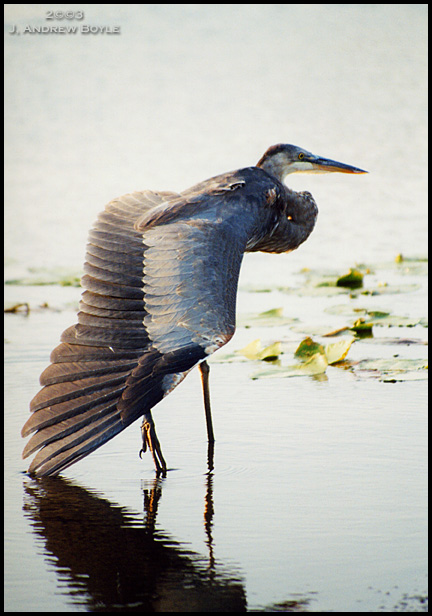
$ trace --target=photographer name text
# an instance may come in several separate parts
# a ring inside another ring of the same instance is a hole
[[[70,34],[99,35],[97,34],[112,35],[117,35],[121,34],[121,26],[101,26],[82,24],[80,25],[45,25],[37,26],[27,25],[20,29],[14,25],[10,31],[9,29],[9,34],[14,35],[34,35],[41,34],[45,35],[54,34],[66,35]]]

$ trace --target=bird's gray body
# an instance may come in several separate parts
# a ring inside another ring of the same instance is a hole
[[[77,323],[63,332],[60,345],[51,353],[51,364],[41,375],[40,382],[43,387],[31,402],[31,415],[23,429],[23,437],[34,432],[23,453],[24,457],[38,450],[29,470],[40,475],[55,474],[90,453],[140,417],[144,416],[187,375],[194,366],[231,339],[234,333],[237,288],[240,268],[244,253],[248,251],[285,252],[295,249],[309,236],[315,224],[317,208],[310,194],[291,191],[276,177],[259,167],[249,167],[212,178],[181,193],[136,192],[114,200],[107,205],[90,232],[82,283],[83,291]]]

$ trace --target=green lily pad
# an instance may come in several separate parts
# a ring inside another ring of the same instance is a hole
[[[260,339],[256,339],[241,349],[235,351],[230,353],[221,353],[219,352],[211,356],[208,361],[212,363],[230,363],[245,362],[249,360],[254,361],[268,361],[266,362],[276,361],[279,356],[282,352],[282,346],[280,341],[277,341],[263,348]]]
[[[370,264],[362,263],[355,266],[366,273],[388,271],[403,275],[407,274],[420,275],[426,275],[428,271],[428,256],[414,256],[408,257],[401,254],[397,254],[393,261]]]
[[[317,353],[325,354],[324,347],[320,344],[315,342],[309,337],[308,337],[302,341],[296,350],[294,354],[297,357],[302,360],[311,357]]]
[[[355,338],[346,338],[333,343],[330,343],[324,346],[314,341],[309,336],[305,340],[303,340],[295,352],[295,356],[301,359],[305,359],[313,356],[317,353],[320,353],[325,356],[328,364],[330,365],[344,360]]]
[[[427,320],[424,318],[414,318],[405,316],[393,315],[388,312],[377,310],[371,310],[363,308],[353,308],[348,305],[343,304],[326,308],[325,312],[332,314],[355,317],[359,317],[353,325],[349,327],[355,331],[364,330],[370,328],[374,325],[381,326],[396,327],[413,327],[417,325],[422,325],[427,327]]]
[[[69,286],[80,287],[81,283],[81,277],[74,274],[59,272],[38,272],[38,274],[20,278],[4,280],[6,285],[25,286],[39,286],[52,285]]]
[[[270,287],[266,285],[265,286],[261,285],[257,285],[252,283],[247,283],[249,284],[243,284],[239,286],[239,291],[243,292],[254,293],[269,293],[275,290],[275,288]]]
[[[389,316],[375,318],[373,319],[374,325],[380,326],[397,327],[413,327],[417,325],[427,323],[424,319],[418,318],[413,318],[404,316],[392,315],[387,315]]]
[[[373,266],[365,264],[359,264],[349,270],[347,274],[341,275],[335,272],[312,270],[302,270],[300,273],[304,275],[305,279],[304,284],[297,289],[282,287],[278,287],[278,291],[294,294],[301,296],[328,296],[344,294],[348,294],[353,297],[363,294],[368,295],[383,295],[412,292],[420,288],[420,284],[408,284],[400,285],[383,282],[378,284],[372,288],[363,288],[364,284],[364,276],[377,270],[384,269],[395,271],[398,273],[416,273],[420,267],[426,271],[425,263],[416,260],[410,264],[411,272],[407,266],[403,270],[400,264],[392,263]]]
[[[306,338],[299,346],[294,355],[300,359],[305,359],[302,363],[286,366],[277,365],[270,368],[254,372],[251,376],[252,379],[265,378],[281,378],[297,376],[315,376],[324,374],[329,364],[334,364],[344,360],[354,339],[346,339],[324,346],[314,341],[310,338]]]
[[[299,319],[297,319],[283,316],[283,308],[276,308],[256,314],[240,315],[237,320],[238,325],[248,328],[254,326],[269,327],[285,325],[293,323]]]
[[[347,287],[351,289],[355,289],[359,288],[363,286],[363,274],[359,270],[351,267],[348,273],[338,278],[336,282],[336,286],[341,287]]]
[[[328,364],[325,355],[320,353],[316,353],[305,362],[289,366],[273,366],[266,369],[256,371],[249,376],[254,380],[264,378],[282,378],[298,376],[315,376],[325,373]]]
[[[356,317],[367,316],[371,314],[385,316],[391,313],[376,310],[372,311],[365,308],[360,308],[354,307],[349,304],[336,304],[338,305],[328,307],[323,310],[329,314],[347,316],[352,317]]]
[[[348,328],[355,332],[359,336],[364,337],[371,336],[372,332],[373,322],[368,322],[363,318],[359,318]]]
[[[422,287],[418,284],[389,284],[385,282],[379,283],[373,288],[363,288],[365,275],[379,272],[383,276],[383,271],[390,272],[394,278],[394,273],[405,275],[427,275],[428,269],[428,262],[427,257],[406,257],[399,254],[393,262],[371,264],[361,263],[350,269],[348,273],[342,275],[336,271],[327,271],[304,268],[297,273],[303,277],[303,284],[296,287],[256,285],[251,284],[242,286],[240,290],[254,292],[270,292],[276,290],[284,293],[302,296],[328,296],[348,294],[354,297],[361,295],[382,295],[406,293],[413,292]]]

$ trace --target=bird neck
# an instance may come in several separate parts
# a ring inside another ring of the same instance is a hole
[[[286,162],[286,156],[282,153],[277,154],[273,154],[270,156],[264,155],[257,164],[256,166],[260,168],[275,178],[282,184],[286,176],[290,172]]]

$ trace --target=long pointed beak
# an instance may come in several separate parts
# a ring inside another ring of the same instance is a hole
[[[312,159],[308,161],[312,167],[312,171],[317,172],[330,172],[353,173],[359,174],[362,173],[368,173],[368,172],[359,168],[332,160],[317,156]]]

